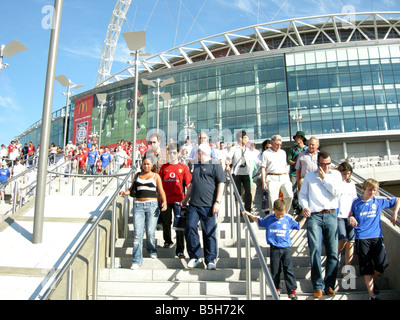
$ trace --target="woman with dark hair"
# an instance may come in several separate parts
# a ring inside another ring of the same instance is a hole
[[[339,245],[338,247],[339,257],[342,250],[345,249],[345,265],[351,265],[353,260],[354,252],[354,243],[355,239],[354,228],[350,225],[349,220],[349,214],[353,200],[358,197],[357,196],[355,185],[350,179],[351,175],[353,171],[352,166],[347,162],[343,162],[338,166],[338,170],[342,176],[342,192],[339,198],[338,221],[338,235]]]
[[[136,271],[143,263],[143,254],[142,250],[143,244],[143,231],[145,226],[146,234],[146,248],[151,258],[156,259],[157,253],[155,239],[155,232],[160,211],[158,203],[158,196],[160,196],[162,202],[161,207],[161,211],[167,210],[167,202],[161,179],[158,173],[154,173],[152,169],[154,165],[155,159],[151,156],[144,159],[141,166],[141,172],[135,176],[131,186],[127,191],[121,191],[120,195],[125,196],[130,195],[136,198],[134,202],[133,213],[133,223],[134,227],[133,244],[133,256],[131,269]]]

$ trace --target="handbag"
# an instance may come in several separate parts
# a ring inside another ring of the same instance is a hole
[[[134,198],[136,197],[137,188],[136,181],[138,174],[138,172],[135,176],[130,189],[130,196]]]

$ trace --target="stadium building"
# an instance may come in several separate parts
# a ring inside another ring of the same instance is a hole
[[[145,140],[147,134],[158,127],[171,138],[183,142],[188,135],[194,140],[197,132],[206,130],[213,141],[222,140],[229,142],[234,139],[235,130],[245,129],[257,144],[277,133],[283,137],[286,147],[293,144],[293,135],[299,130],[304,131],[307,137],[315,136],[319,138],[321,146],[331,152],[332,157],[339,160],[347,157],[382,156],[391,158],[400,153],[400,12],[369,12],[362,13],[316,16],[261,24],[223,33],[180,46],[140,61],[137,128],[137,140]],[[72,97],[68,125],[68,140],[78,143],[100,135],[101,145],[114,145],[119,139],[132,140],[134,87],[134,64],[107,78],[92,89]],[[50,141],[63,146],[65,107],[54,114]],[[39,144],[40,120],[19,137],[22,143],[32,141]],[[107,101],[101,105],[97,98],[98,93],[107,93]],[[161,90],[171,95],[172,101],[164,101],[159,94]],[[171,78],[175,81],[162,87],[160,83]],[[145,85],[141,79],[151,80],[156,86]],[[165,133],[162,140],[168,141]]]

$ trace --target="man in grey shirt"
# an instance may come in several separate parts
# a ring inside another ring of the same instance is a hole
[[[311,137],[308,144],[308,149],[301,153],[298,158],[295,166],[296,170],[297,188],[298,192],[300,191],[302,183],[306,174],[306,173],[314,171],[318,168],[317,160],[318,156],[319,141],[316,137]]]

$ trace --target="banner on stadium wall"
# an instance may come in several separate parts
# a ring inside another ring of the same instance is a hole
[[[85,141],[88,141],[91,129],[92,120],[93,100],[93,95],[76,100],[75,103],[74,119],[73,130],[73,144],[80,144]]]

